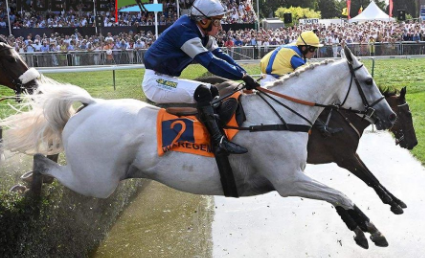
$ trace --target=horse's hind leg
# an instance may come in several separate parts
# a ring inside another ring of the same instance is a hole
[[[88,166],[82,163],[80,167],[77,166],[80,164],[75,164],[75,167],[78,167],[78,174],[74,173],[69,164],[65,166],[61,166],[55,162],[47,158],[40,154],[36,154],[34,157],[34,175],[37,179],[41,175],[48,175],[54,177],[62,184],[68,188],[78,193],[88,196],[102,198],[106,198],[111,194],[118,184],[119,180],[115,180],[109,177],[95,177],[89,168],[83,169]],[[33,184],[34,191],[38,191],[41,180],[35,180],[38,182]],[[108,170],[107,167],[103,167],[103,169],[99,169],[107,174]]]
[[[42,173],[44,172],[45,168],[44,163],[39,161],[39,156],[43,157],[44,158],[45,157],[39,154],[34,155],[33,166],[33,170],[31,173],[31,178],[30,187],[29,191],[26,192],[26,195],[33,198],[39,198],[41,194],[42,185],[43,181],[42,177],[43,177]]]

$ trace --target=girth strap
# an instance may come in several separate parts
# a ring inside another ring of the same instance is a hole
[[[310,133],[311,128],[312,127],[307,125],[289,124],[272,124],[268,125],[256,125],[245,127],[239,127],[227,126],[224,128],[229,129],[247,130],[251,132],[266,131],[283,131],[302,132],[306,132]]]

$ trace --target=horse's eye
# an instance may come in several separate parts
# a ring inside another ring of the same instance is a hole
[[[372,85],[373,83],[373,79],[371,78],[369,78],[365,80],[365,83],[368,85]]]

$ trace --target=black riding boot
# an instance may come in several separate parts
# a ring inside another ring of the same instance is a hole
[[[339,133],[343,131],[343,129],[341,128],[332,128],[328,126],[323,122],[319,119],[317,119],[314,124],[314,125],[324,137],[329,137]]]
[[[224,151],[230,154],[243,154],[249,151],[245,148],[229,141],[225,135],[222,132],[221,128],[219,127],[214,115],[214,110],[211,105],[212,95],[207,86],[201,85],[196,89],[195,94],[195,99],[198,105],[198,109],[201,120],[207,128],[210,135],[214,150],[217,153]]]

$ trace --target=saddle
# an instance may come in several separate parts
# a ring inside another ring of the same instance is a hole
[[[209,134],[199,118],[197,109],[189,106],[171,107],[161,108],[158,114],[157,121],[158,156],[162,156],[169,151],[176,151],[211,157],[215,157],[210,143]],[[230,140],[240,131],[236,129],[226,129],[226,126],[237,127],[241,125],[245,120],[245,116],[243,109],[238,100],[240,93],[235,93],[230,98],[223,101],[215,108],[216,114],[216,118],[224,130],[223,130],[229,140]]]
[[[214,109],[221,126],[225,126],[231,119],[235,114],[238,125],[241,125],[246,119],[245,114],[242,107],[239,103],[240,92],[237,92],[228,98],[221,101]],[[187,116],[198,116],[198,111],[195,104],[179,103],[168,103],[160,104],[153,102],[148,99],[147,102],[154,105],[165,109],[167,113],[180,117]],[[220,96],[222,93],[220,90]]]
[[[243,108],[239,103],[238,99],[240,94],[236,94],[239,96],[233,96],[220,102],[218,106],[215,110],[217,116],[218,122],[219,120],[221,126],[224,127],[228,124],[234,114],[238,125],[240,125],[246,120]],[[198,114],[198,110],[194,107],[188,106],[170,106],[165,108],[166,112],[173,115],[180,117],[185,116],[197,116],[199,120]],[[168,104],[171,105],[173,104]]]

